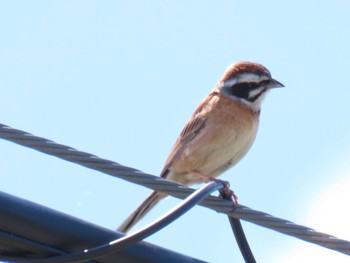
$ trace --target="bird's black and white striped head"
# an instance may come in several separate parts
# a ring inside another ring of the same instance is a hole
[[[228,68],[219,82],[219,90],[224,94],[232,98],[240,100],[248,106],[254,111],[259,111],[263,100],[268,91],[273,88],[280,87],[284,87],[284,85],[276,80],[272,78],[270,72],[262,65],[250,62],[237,62]]]

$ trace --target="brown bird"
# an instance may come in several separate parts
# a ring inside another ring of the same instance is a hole
[[[185,126],[170,152],[160,176],[169,180],[188,185],[207,181],[211,178],[215,178],[241,160],[254,142],[258,127],[261,104],[265,96],[270,89],[278,87],[284,87],[284,85],[272,78],[270,72],[262,65],[250,62],[237,62],[228,67],[226,71],[213,90],[197,108]],[[155,191],[119,226],[118,231],[126,233],[167,194]]]

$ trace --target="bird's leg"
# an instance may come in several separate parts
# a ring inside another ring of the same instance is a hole
[[[222,198],[230,200],[234,199],[233,200],[236,206],[237,204],[238,206],[238,197],[234,192],[234,191],[230,189],[230,185],[228,181],[226,181],[214,178],[211,178],[211,180],[222,183],[225,186],[219,190],[219,192]]]
[[[210,177],[207,176],[200,172],[196,171],[192,171],[192,173],[196,175],[206,182],[210,181],[214,181],[222,183],[225,186],[219,190],[220,196],[224,198],[225,199],[233,199],[235,205],[238,205],[238,197],[239,196],[235,195],[234,191],[230,189],[230,185],[228,181],[226,181]]]

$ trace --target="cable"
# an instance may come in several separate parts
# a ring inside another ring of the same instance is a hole
[[[14,247],[20,250],[29,251],[34,254],[34,253],[39,254],[66,254],[66,252],[65,251],[50,247],[50,246],[21,237],[18,236],[12,233],[9,233],[5,231],[1,230],[0,231],[0,244],[5,244],[8,246]]]
[[[28,147],[39,151],[104,173],[110,175],[159,191],[178,198],[183,199],[195,191],[185,186],[148,174],[142,172],[133,168],[123,166],[117,163],[97,157],[97,156],[77,150],[68,146],[62,145],[46,139],[38,137],[23,131],[14,129],[0,123],[0,138],[11,141],[20,145]],[[274,217],[266,213],[254,210],[238,204],[233,210],[231,202],[214,196],[209,196],[202,200],[199,204],[215,211],[265,227],[287,235],[293,236],[305,241],[313,243],[345,254],[350,255],[350,242],[327,234],[318,232],[313,229],[300,225],[298,225],[286,220]]]
[[[229,221],[241,253],[246,263],[256,263],[256,261],[250,247],[245,235],[242,225],[239,219],[238,219],[228,216]]]
[[[8,233],[0,230],[0,244],[3,243],[7,245],[8,246],[14,247],[19,250],[26,251],[30,251],[33,255],[34,253],[38,254],[57,255],[61,255],[61,256],[69,254],[68,252],[54,248],[48,245],[44,244],[12,234],[13,233]],[[2,260],[6,260],[6,262],[21,262],[24,260],[23,257],[18,257],[7,255],[0,255],[0,259]],[[90,263],[95,263],[95,261],[87,261]]]
[[[256,261],[253,254],[251,250],[243,229],[242,225],[239,219],[229,216],[228,217],[229,221],[233,232],[237,243],[243,257],[246,263],[256,263]],[[212,180],[223,182],[224,187],[219,190],[220,196],[224,199],[231,201],[232,203],[233,204],[237,202],[234,197],[235,196],[233,191],[229,188],[229,184],[228,182],[216,179]]]
[[[204,198],[213,192],[223,187],[223,184],[219,182],[211,181],[200,188],[189,196],[178,205],[170,211],[155,221],[150,224],[131,234],[110,242],[109,244],[90,249],[85,250],[81,252],[63,255],[35,259],[13,258],[8,259],[12,261],[22,263],[73,263],[82,262],[94,259],[117,252],[142,240],[153,234],[171,223],[189,210]]]

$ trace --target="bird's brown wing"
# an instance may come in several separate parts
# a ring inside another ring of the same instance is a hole
[[[217,93],[213,92],[199,105],[195,111],[192,116],[184,127],[173,147],[166,161],[163,169],[161,173],[161,177],[166,178],[167,174],[168,174],[168,170],[176,159],[180,156],[187,146],[188,143],[192,141],[200,132],[205,126],[206,122],[206,118],[201,113],[212,97]]]
[[[185,126],[176,142],[171,151],[166,161],[165,165],[161,174],[161,177],[165,178],[167,176],[170,167],[176,158],[180,156],[185,149],[188,143],[192,141],[201,131],[205,126],[206,120],[204,114],[201,114],[204,108],[208,103],[208,101],[215,95],[212,93],[201,103]],[[127,232],[146,214],[163,198],[167,195],[163,194],[156,191],[153,191],[149,197],[122,223],[118,230],[125,233]]]
[[[168,175],[168,169],[171,165],[174,160],[179,156],[186,146],[186,144],[196,136],[204,126],[205,122],[204,118],[195,112],[194,114],[184,128],[174,146],[167,160],[163,170],[160,176],[164,178]],[[164,197],[167,195],[162,194],[154,190],[149,197],[119,226],[118,231],[126,233],[140,220]]]

